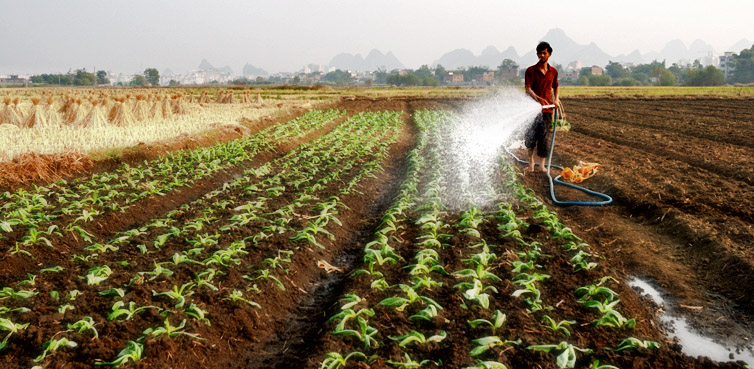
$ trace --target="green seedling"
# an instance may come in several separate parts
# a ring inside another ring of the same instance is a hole
[[[374,336],[378,333],[377,329],[369,325],[366,319],[356,313],[355,317],[358,327],[356,330],[352,329],[346,329],[345,324],[345,319],[341,321],[332,333],[334,335],[349,337],[354,337],[364,343],[365,348],[377,347],[378,343]],[[363,308],[361,311],[365,311]]]
[[[106,265],[98,266],[90,268],[86,276],[87,284],[92,285],[96,285],[107,279],[112,273],[112,271],[110,267]]]
[[[78,333],[82,333],[85,331],[89,330],[93,332],[94,338],[98,338],[98,332],[94,326],[94,322],[91,317],[87,316],[73,323],[69,323],[67,326],[68,330],[72,331],[76,331]]]
[[[118,367],[127,363],[129,360],[135,363],[140,360],[143,352],[143,344],[139,342],[133,341],[128,341],[125,348],[122,350],[120,352],[113,361],[109,362],[95,362],[95,365],[108,365]]]
[[[505,323],[506,319],[506,314],[501,313],[499,310],[495,310],[492,316],[491,320],[483,319],[477,319],[470,321],[466,321],[472,328],[476,328],[481,325],[489,325],[492,329],[494,335],[495,330],[501,328],[504,323]]]
[[[429,364],[433,362],[427,359],[419,361],[416,361],[411,358],[408,353],[404,353],[404,361],[398,361],[386,360],[387,363],[391,365],[396,367],[411,368],[419,368]]]
[[[453,287],[456,288],[460,288],[464,290],[463,295],[465,299],[472,301],[476,301],[479,305],[485,309],[489,309],[489,295],[485,291],[489,290],[497,294],[497,289],[493,286],[484,286],[480,279],[475,278],[473,283],[463,282],[458,284]]]
[[[576,361],[576,350],[586,354],[590,354],[594,351],[590,349],[582,349],[564,341],[557,345],[532,345],[527,347],[527,349],[535,351],[542,351],[547,353],[556,352],[560,352],[556,358],[556,363],[559,368],[574,368]]]
[[[477,264],[475,269],[465,269],[458,271],[452,274],[458,278],[472,278],[480,280],[486,279],[490,279],[494,281],[501,281],[501,279],[492,273],[485,270],[485,266],[482,264]]]
[[[65,304],[58,307],[58,313],[63,314],[65,314],[66,311],[71,310],[75,310],[75,308],[73,305],[69,304]]]
[[[8,298],[19,299],[26,299],[34,296],[38,294],[38,292],[29,291],[25,290],[20,290],[16,291],[11,287],[4,287],[0,292],[0,301]]]
[[[285,287],[283,283],[278,279],[275,276],[271,275],[269,269],[265,269],[263,270],[258,270],[259,274],[257,277],[254,277],[244,276],[244,280],[245,279],[252,281],[259,279],[264,279],[269,280],[273,282],[283,291],[285,290]]]
[[[577,254],[570,259],[573,264],[574,271],[577,272],[584,270],[590,270],[596,267],[598,264],[594,262],[589,262],[587,258],[592,257],[592,254],[584,251],[580,249]]]
[[[149,328],[142,333],[146,336],[151,335],[157,337],[164,334],[168,337],[172,338],[176,337],[180,335],[185,335],[195,339],[204,340],[196,334],[192,334],[184,331],[186,322],[186,319],[183,319],[181,323],[177,326],[172,326],[168,318],[166,318],[163,325],[159,327],[155,328]]]
[[[567,327],[571,325],[576,324],[576,321],[571,321],[565,320],[557,322],[553,319],[547,315],[544,315],[541,320],[545,322],[544,327],[548,328],[554,332],[562,331],[565,335],[570,337],[571,333]]]
[[[426,288],[430,290],[434,287],[441,287],[444,283],[433,281],[431,277],[427,275],[422,276],[416,276],[412,277],[412,283],[413,281],[412,289],[417,290],[420,288]]]
[[[197,288],[201,288],[203,286],[209,287],[212,290],[217,292],[218,288],[210,283],[216,275],[221,274],[225,274],[218,271],[213,268],[209,268],[201,273],[198,273],[194,279],[194,284],[195,282]]]
[[[466,369],[507,369],[507,368],[504,364],[494,361],[488,361],[476,360],[476,364],[473,366],[463,368]]]
[[[53,272],[59,272],[64,270],[65,269],[61,266],[57,266],[53,267],[40,269],[40,273]]]
[[[73,290],[71,290],[66,296],[67,299],[71,301],[74,301],[79,295],[84,294],[80,291],[75,289]]]
[[[407,334],[399,336],[393,337],[389,337],[390,339],[395,341],[399,341],[399,347],[405,347],[411,343],[424,344],[435,342],[440,342],[446,338],[448,334],[444,331],[441,331],[440,334],[431,336],[427,338],[425,335],[419,332],[413,330]]]
[[[526,286],[534,283],[535,282],[539,282],[544,281],[550,278],[550,275],[544,274],[535,273],[530,274],[528,273],[521,273],[512,278],[513,283],[519,285]]]
[[[619,369],[618,367],[611,365],[606,364],[600,365],[598,359],[594,359],[594,360],[590,366],[589,369]]]
[[[115,319],[121,316],[125,315],[125,320],[129,320],[141,312],[148,309],[158,309],[160,312],[162,309],[156,306],[151,305],[140,307],[136,307],[136,303],[133,301],[129,302],[128,308],[124,308],[125,304],[123,301],[116,301],[111,309],[113,311],[108,315],[107,320],[110,321]]]
[[[94,237],[94,235],[88,232],[81,227],[77,225],[72,225],[72,224],[65,228],[66,231],[73,232],[77,233],[85,242],[92,242],[92,237]],[[75,233],[74,236],[75,238]]]
[[[339,369],[346,366],[349,360],[354,359],[362,359],[366,360],[367,356],[361,352],[355,351],[348,354],[344,357],[340,353],[332,352],[328,353],[319,368],[320,369]]]
[[[9,319],[4,318],[0,318],[0,330],[9,332],[4,338],[2,342],[0,342],[0,351],[7,345],[7,342],[12,334],[17,333],[22,330],[28,327],[30,323],[18,324],[13,322]]]
[[[185,303],[185,298],[192,295],[195,292],[191,290],[195,287],[195,284],[191,282],[187,282],[180,287],[174,285],[172,291],[161,292],[157,292],[152,289],[153,296],[167,296],[177,302],[173,307],[179,308],[183,307]]]
[[[596,300],[577,301],[586,307],[598,310],[604,316],[593,322],[596,326],[605,326],[619,328],[627,327],[631,329],[635,327],[635,318],[627,319],[613,308],[621,301],[617,299],[609,303],[606,299],[603,303]]]
[[[418,293],[409,286],[402,284],[398,285],[405,294],[406,292],[407,298],[399,297],[389,297],[379,302],[378,305],[393,307],[399,311],[403,311],[406,307],[415,302],[420,301],[426,304],[430,305],[434,305],[436,308],[441,309],[441,306],[429,297],[419,296]]]
[[[224,298],[224,300],[229,300],[233,302],[241,301],[251,306],[256,307],[261,309],[263,307],[257,303],[244,298],[242,292],[238,290],[233,290],[230,294],[228,298]]]
[[[29,273],[27,273],[27,279],[25,280],[20,281],[16,284],[19,286],[27,284],[33,286],[35,286],[36,280],[36,275]]]
[[[496,336],[489,336],[481,338],[472,340],[472,344],[473,343],[477,345],[468,354],[473,357],[479,356],[483,354],[492,348],[505,345],[521,345],[521,339],[513,341],[509,340],[503,340]]]
[[[162,266],[162,263],[158,263],[155,261],[153,261],[154,269],[150,272],[139,272],[138,275],[142,277],[146,275],[152,276],[148,279],[151,281],[161,276],[161,275],[165,275],[165,277],[169,277],[173,275],[172,271]]]
[[[189,316],[193,317],[198,320],[204,323],[208,326],[210,326],[210,320],[206,317],[207,313],[206,311],[201,309],[198,305],[192,303],[189,307],[184,310],[184,313]]]
[[[421,310],[415,314],[408,317],[411,320],[421,320],[430,321],[439,314],[439,308],[434,305],[428,305],[427,307]]]
[[[623,340],[613,351],[634,350],[638,348],[653,349],[657,349],[661,346],[657,341],[642,340],[632,337],[630,337]]]
[[[58,339],[53,339],[46,341],[43,345],[43,352],[39,356],[34,359],[35,362],[39,362],[44,360],[48,354],[51,354],[55,352],[60,348],[68,347],[69,348],[74,348],[79,345],[75,341],[71,341],[64,337]]]
[[[85,247],[85,250],[92,252],[105,253],[109,251],[118,251],[119,249],[118,247],[107,244],[105,245],[97,243],[94,243],[89,246]]]

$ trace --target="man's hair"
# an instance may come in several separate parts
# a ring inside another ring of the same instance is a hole
[[[551,54],[552,54],[552,48],[548,42],[542,41],[537,45],[536,50],[538,53],[542,51],[543,50],[547,49],[548,53]]]

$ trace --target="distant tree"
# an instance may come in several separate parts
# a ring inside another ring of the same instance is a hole
[[[713,66],[709,66],[702,69],[690,68],[686,74],[685,84],[691,86],[716,86],[725,84],[725,73],[721,70]]]
[[[440,64],[438,64],[435,68],[435,77],[439,80],[443,80],[443,79],[447,74],[448,73],[446,69]]]
[[[293,78],[292,83],[295,84],[299,84],[301,81],[301,79],[299,75],[297,75]]]
[[[489,67],[485,66],[473,66],[463,71],[465,81],[470,81],[490,71]]]
[[[181,84],[181,83],[172,79],[169,82],[169,86],[180,86]]]
[[[111,83],[107,77],[107,72],[101,70],[96,72],[97,82],[100,85],[106,85]]]
[[[677,84],[677,80],[674,74],[667,69],[658,67],[652,71],[652,75],[657,78],[656,85],[661,86],[673,86]]]
[[[749,49],[743,49],[738,55],[734,56],[734,63],[735,69],[731,77],[731,81],[737,83],[750,83],[754,82],[754,45]]]
[[[145,76],[138,74],[133,76],[129,84],[129,86],[146,86],[148,82]]]
[[[321,79],[324,81],[333,83],[337,85],[343,85],[351,83],[351,75],[349,72],[338,69],[328,73]]]
[[[498,67],[497,69],[499,73],[498,73],[501,80],[503,76],[507,76],[512,75],[513,72],[516,71],[519,66],[516,62],[510,59],[504,59]],[[512,78],[516,78],[515,74]]]
[[[621,64],[610,60],[608,64],[605,68],[606,73],[611,76],[614,80],[618,80],[618,79],[630,77],[631,72]]]
[[[386,79],[388,74],[385,68],[383,67],[379,67],[374,73],[375,76],[374,83],[381,84],[387,84]]]
[[[439,80],[433,76],[426,76],[422,81],[422,85],[425,86],[438,86],[439,84]]]
[[[605,74],[600,74],[602,75],[591,75],[588,77],[589,85],[592,86],[607,86],[612,85],[612,79],[609,75]]]
[[[641,84],[640,82],[632,78],[628,77],[626,78],[621,78],[616,81],[615,84],[619,86],[636,86]]]
[[[159,86],[159,82],[160,78],[159,73],[156,68],[147,68],[144,72],[144,77],[146,78],[147,82],[153,86]]]
[[[583,86],[588,86],[589,84],[589,77],[585,75],[581,75],[578,80],[577,83],[578,85]]]
[[[580,77],[584,77],[584,76],[588,78],[589,77],[592,75],[592,71],[591,67],[584,67],[579,70],[579,75]]]
[[[77,86],[93,86],[96,84],[97,78],[93,73],[88,72],[84,69],[79,69],[75,71],[73,83]]]

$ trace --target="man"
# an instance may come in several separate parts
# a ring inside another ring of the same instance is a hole
[[[527,94],[529,95],[542,105],[553,105],[560,106],[559,94],[558,71],[547,63],[553,50],[548,42],[541,42],[537,45],[536,52],[537,50],[538,63],[527,68],[525,75],[525,86]],[[540,158],[540,172],[547,172],[545,165],[545,160],[548,155],[549,147],[549,143],[547,139],[547,134],[552,125],[553,115],[553,108],[543,109],[542,114],[537,117],[531,127],[527,130],[525,138],[525,145],[529,152],[529,172],[534,172],[535,165],[534,160],[535,147],[536,153]]]

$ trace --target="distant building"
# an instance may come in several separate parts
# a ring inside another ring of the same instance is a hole
[[[602,75],[604,72],[603,68],[602,68],[598,66],[592,66],[591,69],[591,74],[594,75]]]
[[[573,69],[569,67],[564,71],[559,71],[559,78],[565,79],[576,80],[580,77],[580,68],[578,69]]]
[[[578,71],[582,69],[582,64],[580,61],[576,60],[571,62],[566,66],[566,70],[574,70]]]
[[[443,79],[444,83],[449,84],[461,83],[464,82],[464,74],[460,73],[449,72]]]
[[[736,54],[732,52],[725,52],[723,56],[720,56],[719,66],[721,70],[725,73],[726,80],[729,79],[732,74],[735,70],[734,61]]]
[[[720,62],[720,58],[712,53],[713,52],[709,52],[707,56],[701,58],[700,61],[701,64],[706,67],[709,66],[718,66]]]
[[[502,67],[500,70],[500,78],[504,80],[508,80],[517,78],[518,77],[520,68],[517,66],[513,68],[503,69]]]
[[[0,75],[0,85],[22,85],[27,86],[30,80],[30,76],[16,75]]]

